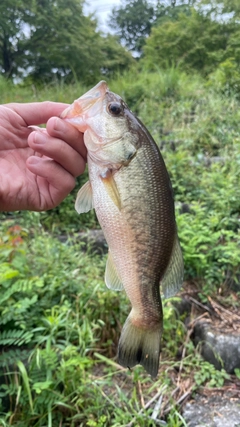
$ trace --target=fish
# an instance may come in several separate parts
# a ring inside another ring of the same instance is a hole
[[[130,369],[140,363],[153,379],[158,375],[163,327],[163,312],[160,288],[166,298],[175,295],[181,288],[184,270],[182,253],[177,232],[173,193],[169,175],[159,148],[142,122],[134,114],[120,96],[110,91],[105,81],[100,81],[97,85],[73,102],[62,114],[62,118],[84,133],[84,142],[87,149],[87,156],[89,179],[79,190],[75,204],[78,214],[94,209],[108,245],[109,249],[105,273],[105,282],[108,288],[119,291],[124,289],[131,303],[132,308],[123,327],[119,341],[117,358],[120,365]]]

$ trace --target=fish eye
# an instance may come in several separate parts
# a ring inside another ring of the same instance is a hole
[[[113,102],[108,105],[108,110],[110,114],[116,116],[120,115],[121,111],[122,113],[122,108],[120,103],[114,102]]]

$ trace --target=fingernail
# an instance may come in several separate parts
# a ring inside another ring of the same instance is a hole
[[[33,137],[34,143],[37,144],[45,144],[46,140],[46,138],[44,134],[44,133],[37,131],[36,131],[34,136]]]
[[[40,158],[35,156],[32,156],[28,158],[28,163],[29,163],[33,165],[38,164],[40,160]]]
[[[62,131],[64,130],[64,125],[61,119],[57,118],[55,120],[54,126],[54,130],[59,131],[57,132]]]

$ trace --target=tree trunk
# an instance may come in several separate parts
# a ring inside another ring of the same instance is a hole
[[[11,45],[9,42],[9,38],[5,33],[3,36],[2,52],[3,68],[4,75],[8,78],[12,77],[13,67],[12,59],[11,56],[12,56],[11,53],[10,48],[11,50]]]

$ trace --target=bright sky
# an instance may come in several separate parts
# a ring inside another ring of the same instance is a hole
[[[95,12],[99,22],[99,27],[102,31],[107,32],[111,32],[111,29],[108,27],[107,22],[108,19],[111,11],[114,6],[119,6],[123,3],[122,0],[87,0],[85,7],[84,5],[84,10],[86,14],[90,13]]]

